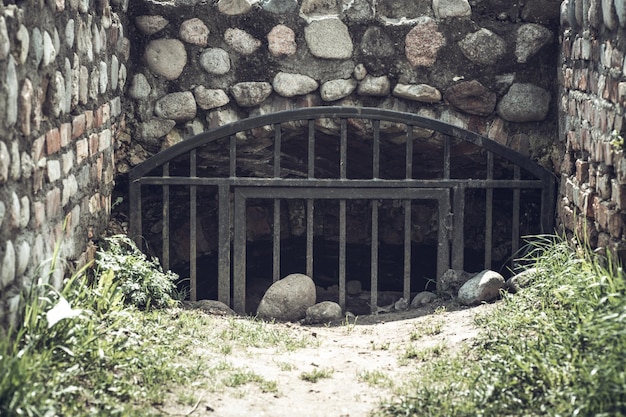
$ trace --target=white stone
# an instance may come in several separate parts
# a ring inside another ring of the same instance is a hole
[[[275,91],[280,95],[284,97],[294,97],[294,96],[307,94],[317,89],[319,85],[315,80],[308,76],[300,74],[295,74],[280,72],[274,77],[272,85]]]
[[[35,66],[39,66],[42,60],[43,56],[43,40],[41,32],[36,26],[32,31],[31,42],[32,47],[35,60]]]
[[[106,93],[106,92],[108,88],[108,75],[107,66],[106,62],[102,61],[100,62],[99,77],[99,86],[100,92],[101,94]]]
[[[74,29],[75,31],[75,22],[73,19],[69,19],[66,25],[65,30],[65,37],[66,45],[69,49],[73,48],[75,36]]]
[[[0,228],[1,228],[3,223],[6,211],[6,207],[4,203],[5,202],[0,201]]]
[[[439,19],[466,17],[471,16],[471,6],[467,0],[433,0],[432,7],[436,17]]]
[[[534,55],[544,46],[551,42],[553,35],[549,29],[543,26],[536,24],[526,24],[519,27],[517,31],[517,35],[515,51],[517,62],[522,63],[526,63],[530,57]]]
[[[20,200],[20,204],[21,208],[20,213],[19,227],[21,228],[25,228],[28,224],[30,220],[30,202],[28,197],[27,196],[23,196]]]
[[[339,100],[348,96],[355,90],[358,84],[356,80],[351,78],[349,79],[343,79],[331,80],[326,82],[321,86],[320,91],[321,98],[325,101],[334,101]]]
[[[0,184],[7,182],[9,178],[9,172],[11,160],[10,154],[6,145],[4,142],[0,141]]]
[[[369,96],[377,96],[379,97],[388,96],[390,92],[390,82],[388,77],[386,76],[375,77],[370,75],[367,75],[364,80],[360,82],[356,92],[360,95]]]
[[[227,74],[231,68],[230,56],[226,51],[220,48],[209,48],[200,54],[200,64],[204,70],[210,74],[221,75]]]
[[[169,119],[177,121],[183,121],[192,120],[196,115],[196,103],[193,94],[188,91],[183,92],[178,92],[167,94],[155,103],[154,113],[159,117],[165,119]]]
[[[9,218],[10,222],[10,226],[14,228],[19,228],[20,224],[21,212],[21,205],[20,200],[18,196],[15,192],[12,192],[11,197],[11,201],[10,216]]]
[[[459,290],[458,295],[459,302],[464,305],[474,305],[495,300],[500,294],[500,290],[504,288],[505,282],[504,278],[497,272],[489,270],[484,270],[468,280]]]
[[[261,45],[261,41],[255,38],[251,35],[245,31],[237,28],[228,28],[224,34],[224,39],[227,44],[234,50],[239,53],[245,55],[249,55],[255,52]]]
[[[13,244],[10,240],[7,241],[5,246],[4,255],[1,266],[0,271],[0,289],[4,289],[15,280],[16,268],[16,258]]]
[[[187,63],[187,55],[183,43],[176,39],[157,39],[149,43],[144,54],[144,59],[150,70],[156,74],[161,76],[168,80],[173,80],[179,77]]]
[[[2,16],[0,16],[0,61],[5,60],[8,56],[10,50],[11,44],[7,29],[5,18]]]
[[[48,160],[47,163],[47,172],[48,180],[51,184],[52,183],[60,179],[61,177],[61,169],[60,162],[57,160]]]
[[[16,276],[19,277],[23,276],[28,266],[30,257],[30,245],[25,241],[19,245],[17,255]]]
[[[307,309],[315,304],[316,300],[316,289],[313,280],[309,277],[303,274],[291,274],[284,278],[273,283],[268,289],[264,295],[258,307],[257,312],[258,317],[265,319],[272,319],[288,321],[297,321],[305,317]]]
[[[55,60],[57,52],[54,47],[50,34],[46,31],[44,31],[43,38],[43,55],[42,57],[44,66],[48,66],[50,64]]]
[[[193,91],[196,102],[199,107],[204,110],[207,110],[223,106],[229,103],[230,99],[224,90],[218,89],[208,89],[203,86],[197,86]]]
[[[7,99],[6,104],[7,102],[5,125],[8,127],[13,126],[17,122],[18,112],[18,82],[15,61],[12,56],[9,56],[6,77]]]
[[[134,75],[131,85],[129,89],[129,93],[131,97],[137,100],[142,100],[148,97],[151,91],[151,87],[146,78],[144,74],[139,73]]]
[[[27,29],[24,25],[20,25],[20,27],[17,32],[16,37],[19,43],[19,50],[18,61],[20,64],[24,64],[28,56],[30,44],[30,38],[29,33]]]
[[[413,101],[429,103],[435,103],[441,101],[442,97],[441,92],[436,88],[426,84],[396,84],[392,93],[395,96]]]
[[[19,145],[17,141],[12,141],[10,147],[10,152],[11,164],[9,172],[9,176],[11,180],[19,180],[21,173],[21,167],[19,149]]]
[[[337,59],[349,59],[352,55],[354,46],[347,26],[340,20],[336,18],[325,19],[312,21],[305,29],[305,39],[311,53],[318,58]]]
[[[111,57],[111,66],[110,70],[111,74],[110,78],[111,82],[111,91],[115,91],[116,90],[118,86],[119,76],[119,62],[116,56],[114,55],[112,56]]]

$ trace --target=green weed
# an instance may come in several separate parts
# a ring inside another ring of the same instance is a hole
[[[317,383],[321,379],[331,378],[335,370],[328,368],[316,368],[309,372],[302,372],[300,375],[300,379],[308,382]]]

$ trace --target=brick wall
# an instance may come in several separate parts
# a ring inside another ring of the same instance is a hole
[[[0,4],[0,328],[14,323],[20,291],[36,281],[47,281],[58,287],[62,284],[63,274],[73,267],[87,249],[89,241],[101,233],[106,225],[111,208],[111,192],[114,185],[114,152],[118,135],[125,128],[121,96],[126,80],[126,66],[131,44],[124,36],[122,25],[126,5],[118,1],[111,5],[108,0],[58,0],[48,1],[30,0],[13,4]],[[57,243],[60,243],[60,257],[67,260],[51,275],[47,265]]]
[[[559,71],[561,91],[559,134],[566,145],[561,171],[560,201],[558,207],[558,216],[562,227],[571,234],[588,237],[592,245],[606,248],[623,258],[626,251],[624,236],[626,201],[626,161],[623,154],[623,142],[620,138],[626,136],[626,127],[624,123],[624,104],[626,97],[626,69],[624,57],[625,46],[621,40],[626,32],[626,7],[622,1],[593,1],[572,0],[563,2],[561,10],[561,64]]]

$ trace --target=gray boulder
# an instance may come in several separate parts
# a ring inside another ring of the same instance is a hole
[[[522,289],[528,286],[532,281],[534,277],[538,272],[537,268],[529,268],[511,277],[507,280],[505,286],[508,291],[512,293],[517,293]]]
[[[497,109],[498,114],[505,120],[513,122],[526,122],[541,121],[545,120],[548,114],[551,97],[550,92],[542,88],[532,84],[522,83],[516,83],[512,85],[507,93],[498,104]]]
[[[460,270],[448,269],[442,276],[438,278],[436,286],[437,288],[437,294],[441,297],[448,298],[454,298],[457,294],[462,285],[466,283],[472,276],[470,273]]]
[[[438,296],[434,293],[429,291],[422,291],[415,296],[411,302],[410,307],[413,308],[418,308],[421,306],[432,303],[437,297]]]
[[[464,305],[477,305],[483,302],[488,302],[496,299],[500,294],[500,290],[504,288],[505,282],[504,278],[497,272],[489,270],[484,270],[471,278],[459,289],[458,296],[459,302]]]
[[[324,301],[314,305],[306,309],[306,315],[305,322],[310,324],[327,323],[339,320],[343,318],[342,310],[339,304],[331,301]]]
[[[259,304],[256,315],[260,318],[269,320],[274,319],[282,321],[297,321],[305,318],[307,309],[316,304],[316,289],[313,280],[309,277],[303,274],[292,274],[272,284],[265,293]]]

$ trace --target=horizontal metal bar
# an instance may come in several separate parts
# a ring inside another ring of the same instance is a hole
[[[438,200],[442,198],[448,193],[448,189],[360,189],[328,188],[322,189],[300,188],[266,187],[261,188],[251,187],[239,187],[235,189],[235,194],[247,198],[269,198],[292,199],[332,199],[336,200],[347,199],[385,199],[389,200],[398,199],[434,199]]]
[[[541,189],[544,184],[539,180],[500,180],[470,179],[428,180],[369,180],[305,179],[259,178],[205,178],[173,177],[144,177],[138,181],[142,185],[188,185],[211,186],[254,186],[258,187],[269,186],[300,187],[376,188],[449,188],[462,185],[466,188],[476,188]]]

